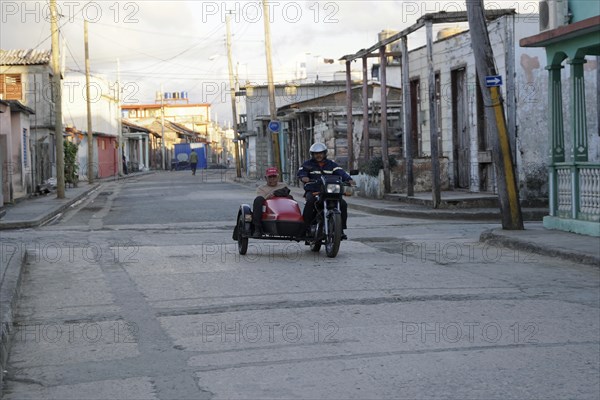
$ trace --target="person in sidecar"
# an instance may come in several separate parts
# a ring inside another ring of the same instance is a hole
[[[314,143],[310,148],[311,159],[304,162],[297,173],[297,177],[304,183],[317,180],[324,174],[340,176],[344,182],[348,183],[354,186],[355,184],[350,175],[343,170],[338,164],[331,160],[327,159],[327,147],[322,143]],[[306,202],[303,212],[303,218],[305,222],[305,226],[307,233],[309,233],[311,224],[316,215],[315,205],[316,199],[312,192],[306,191],[304,195]],[[342,222],[342,239],[348,239],[343,230],[347,228],[347,203],[343,198],[340,203]]]
[[[253,231],[253,237],[262,237],[262,225],[261,221],[262,215],[262,208],[265,200],[277,197],[290,197],[290,190],[285,183],[279,181],[279,173],[277,167],[270,167],[266,169],[265,176],[267,183],[257,187],[257,196],[254,200],[253,205],[252,221],[254,230]]]

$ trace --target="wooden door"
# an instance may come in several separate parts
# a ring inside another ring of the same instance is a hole
[[[451,81],[452,89],[453,142],[454,166],[454,184],[456,188],[469,188],[470,174],[470,146],[468,122],[468,97],[465,67],[452,71]]]
[[[419,116],[421,108],[420,101],[421,100],[420,93],[420,79],[415,79],[410,81],[411,109],[411,131],[408,140],[411,140],[412,150],[412,157],[415,158],[419,157],[420,151],[419,147],[420,127],[421,125]]]

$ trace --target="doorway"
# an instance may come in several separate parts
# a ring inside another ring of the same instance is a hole
[[[414,79],[410,81],[411,110],[411,121],[412,119],[410,137],[406,139],[411,140],[412,151],[412,155],[413,159],[419,157],[420,152],[419,143],[421,122],[420,115],[421,107],[420,100],[421,102],[420,89],[420,79]]]
[[[468,123],[468,95],[466,77],[466,70],[464,67],[451,71],[451,78],[452,100],[452,123],[454,168],[454,184],[455,188],[464,189],[469,189],[470,171],[470,147]]]

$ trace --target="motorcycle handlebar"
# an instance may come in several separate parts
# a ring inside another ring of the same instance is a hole
[[[320,183],[320,181],[314,180],[310,180],[306,182],[301,182],[306,185],[307,184],[316,183]],[[353,187],[357,185],[353,185],[347,182],[340,182],[344,185],[347,186],[351,186]]]

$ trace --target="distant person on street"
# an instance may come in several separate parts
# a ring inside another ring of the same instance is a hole
[[[189,157],[190,164],[192,172],[192,176],[196,174],[197,165],[198,161],[198,155],[194,148],[192,150]]]
[[[127,162],[125,154],[123,152],[122,158],[122,162],[123,172],[125,175],[128,174]]]
[[[265,200],[275,197],[289,197],[290,191],[286,184],[278,181],[279,173],[277,167],[270,167],[266,169],[265,176],[267,183],[262,185],[257,188],[257,196],[253,203],[253,209],[252,220],[254,228],[254,237],[258,237],[262,236],[262,225],[261,221],[263,204]]]

